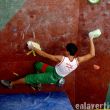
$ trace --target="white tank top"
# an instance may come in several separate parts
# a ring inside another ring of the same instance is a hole
[[[64,77],[71,73],[71,72],[77,68],[79,64],[78,65],[78,61],[77,58],[74,58],[73,61],[70,61],[68,57],[63,57],[62,61],[58,64],[55,66],[55,69],[58,75],[62,77]]]

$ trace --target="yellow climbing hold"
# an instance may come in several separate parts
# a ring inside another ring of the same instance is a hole
[[[30,51],[26,53],[28,55],[33,54],[33,56],[36,56],[35,51],[33,50]]]

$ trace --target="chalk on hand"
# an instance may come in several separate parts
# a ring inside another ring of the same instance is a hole
[[[99,29],[97,29],[91,32],[89,32],[89,37],[92,38],[96,38],[100,37],[101,33],[101,30]]]
[[[27,44],[29,49],[31,50],[35,48],[41,50],[41,48],[39,44],[35,42],[31,41],[28,41]]]

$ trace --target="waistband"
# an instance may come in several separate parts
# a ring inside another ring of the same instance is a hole
[[[54,67],[54,71],[53,74],[54,78],[60,79],[64,77],[59,76],[56,71]]]

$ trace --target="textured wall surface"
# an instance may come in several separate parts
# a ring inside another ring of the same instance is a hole
[[[102,33],[102,35],[99,39],[95,39],[94,41],[96,49],[96,57],[94,58],[90,61],[81,65],[80,66],[77,70],[75,78],[75,99],[76,103],[85,103],[83,102],[92,103],[101,103],[103,104],[106,98],[106,96],[110,80],[110,1],[108,0],[100,0],[102,1],[98,4],[94,5],[89,4],[86,0],[80,0],[80,4],[79,9],[80,9],[79,20],[79,36],[78,42],[80,49],[79,53],[82,55],[86,54],[89,50],[88,40],[87,35],[88,32],[98,28],[101,29]],[[93,67],[94,64],[101,66],[99,70],[95,70]]]
[[[34,71],[33,68],[33,63],[36,61],[42,61],[49,64],[54,65],[54,63],[47,60],[38,56],[35,57],[31,55],[27,56],[26,54],[28,50],[26,46],[26,41],[31,40],[39,42],[43,50],[51,54],[64,54],[64,48],[67,43],[72,41],[77,44],[78,25],[79,19],[79,2],[75,0],[53,0],[55,1],[49,0],[21,0],[23,1],[13,0],[8,1],[6,0],[0,0],[0,13],[2,17],[1,21],[0,22],[0,49],[1,47],[0,56],[0,79],[8,79],[13,80],[18,78],[12,73],[15,72],[19,74],[19,76],[23,76],[29,73]],[[68,93],[72,103],[73,103],[74,99],[74,83],[74,75],[72,74],[67,77],[67,80],[64,88],[67,92]],[[34,92],[31,87],[25,86],[21,86],[10,90],[0,86],[0,93],[7,93]],[[45,85],[43,91],[58,91],[62,89],[57,88],[51,84],[50,88],[49,85]]]
[[[21,77],[29,73],[34,71],[33,68],[33,63],[36,61],[42,61],[49,64],[54,65],[54,63],[46,59],[39,57],[40,56],[35,57],[31,55],[27,56],[26,54],[28,50],[25,43],[29,40],[38,41],[41,45],[42,49],[47,52],[53,54],[64,54],[64,48],[67,43],[72,41],[78,45],[79,49],[78,55],[82,55],[86,54],[89,50],[89,45],[87,36],[88,32],[98,28],[100,28],[102,32],[102,36],[98,39],[94,39],[96,50],[96,57],[87,63],[81,64],[74,74],[70,74],[66,79],[66,83],[63,89],[59,89],[52,85],[45,85],[43,91],[55,91],[66,90],[72,103],[85,103],[83,102],[92,103],[103,103],[105,100],[110,80],[110,73],[109,75],[110,69],[110,60],[109,62],[110,56],[110,35],[109,31],[110,27],[110,0],[101,0],[100,4],[93,5],[88,3],[87,0],[53,0],[55,1],[47,0],[21,0],[23,1],[13,0],[8,1],[6,0],[0,0],[0,17],[1,15],[0,27],[0,79],[8,79],[13,80],[17,78],[12,72],[17,72]],[[34,92],[30,87],[26,86],[21,86],[10,90],[0,86],[0,93],[5,93]],[[93,67],[94,64],[99,65],[100,69],[96,71]]]

